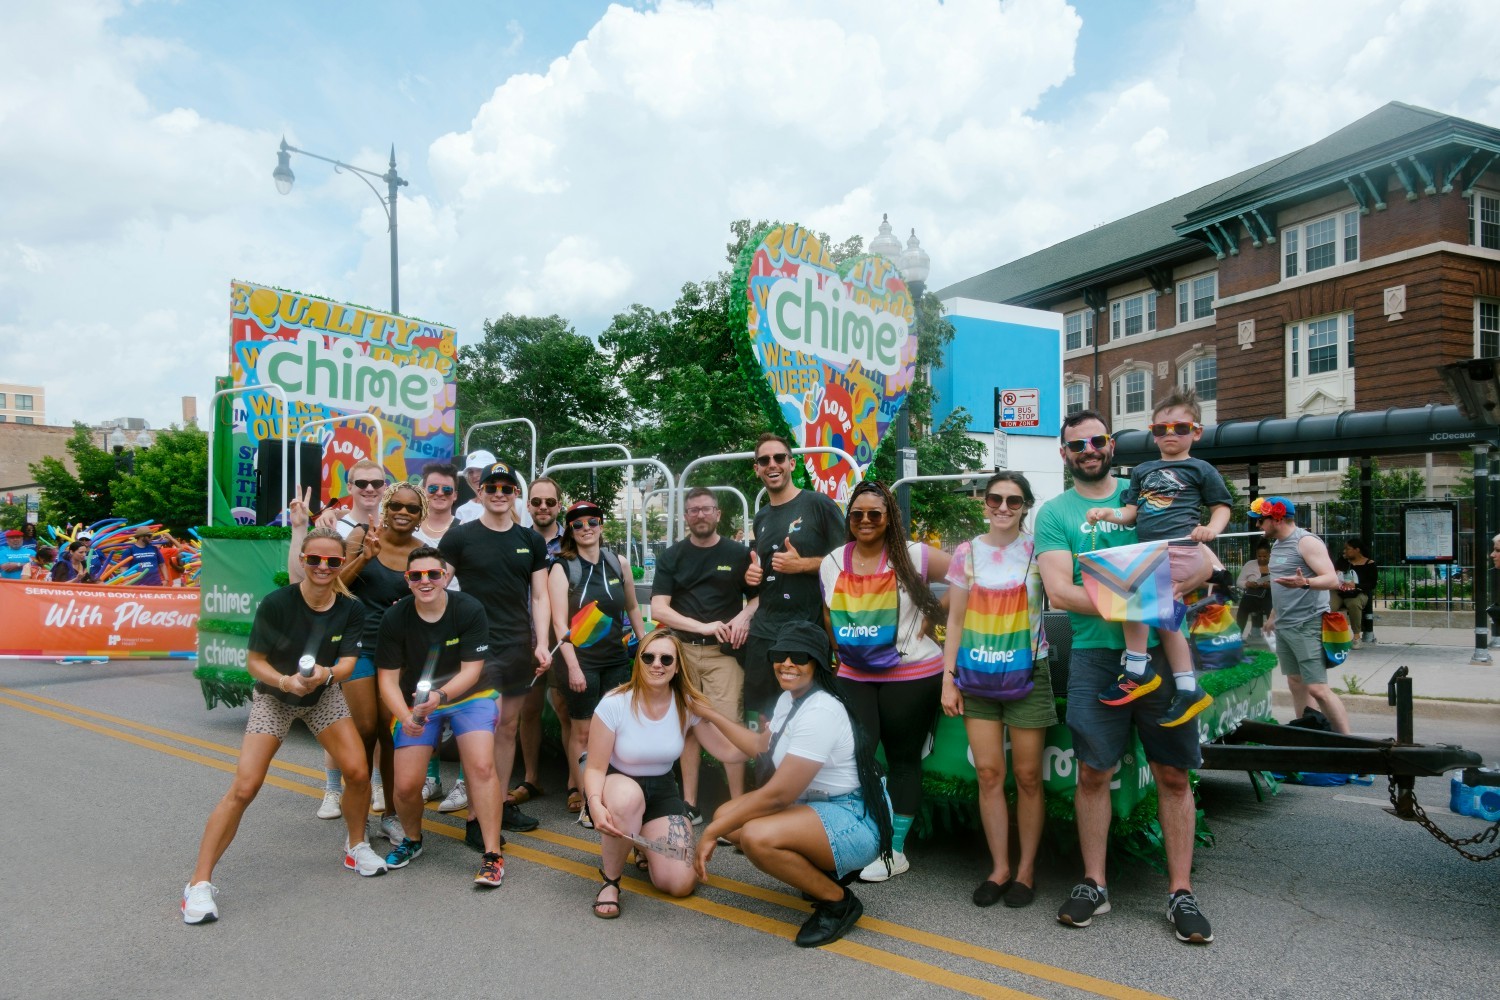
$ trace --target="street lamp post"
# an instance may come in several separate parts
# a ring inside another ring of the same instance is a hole
[[[900,270],[909,287],[914,307],[913,328],[919,328],[921,300],[931,268],[930,256],[922,249],[913,229],[904,251],[898,238],[894,236],[887,215],[883,214],[877,237],[870,242],[869,251],[883,256]],[[898,478],[906,478],[917,474],[915,449],[911,447],[910,436],[909,394],[896,417],[896,444],[898,455]],[[910,534],[912,527],[909,484],[898,487],[896,497],[906,533]]]
[[[289,145],[283,137],[278,152],[278,163],[273,174],[277,189],[283,195],[290,193],[296,178],[288,163],[292,152],[333,164],[336,172],[349,171],[366,184],[376,196],[387,216],[390,241],[391,307],[392,314],[399,313],[398,238],[398,188],[409,183],[397,174],[393,143],[391,149],[388,170],[381,174]],[[389,194],[383,197],[369,178],[385,181]]]

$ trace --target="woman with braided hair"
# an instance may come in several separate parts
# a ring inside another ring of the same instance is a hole
[[[866,480],[854,488],[847,512],[847,543],[826,555],[820,569],[826,628],[837,653],[839,688],[861,726],[884,748],[894,814],[893,863],[876,862],[859,875],[863,881],[883,881],[910,869],[903,845],[921,802],[921,753],[941,703],[944,651],[930,635],[931,626],[946,620],[946,612],[929,587],[929,581],[943,579],[949,569],[950,555],[921,543],[908,542],[897,504],[886,485]]]
[[[759,787],[722,805],[702,832],[694,866],[701,880],[720,836],[739,847],[754,866],[801,891],[813,901],[813,912],[794,938],[799,947],[817,947],[840,939],[863,914],[861,903],[845,884],[867,865],[890,863],[892,832],[890,806],[875,757],[875,743],[854,718],[831,667],[826,633],[811,623],[796,621],[784,624],[770,646],[771,666],[782,692],[766,730],[755,733],[715,710],[704,698],[697,701],[692,713],[711,723],[741,752],[757,758],[757,771],[774,768],[773,774],[757,774]]]

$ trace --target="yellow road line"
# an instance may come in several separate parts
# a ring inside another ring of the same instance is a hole
[[[1169,1000],[1163,996],[885,920],[862,916],[859,927],[924,947],[1115,1000]],[[893,971],[978,996],[1016,998],[1031,996],[924,963],[845,940],[824,948]],[[630,891],[790,940],[797,926],[698,897],[677,898],[665,895],[646,882],[631,879],[624,883]],[[230,773],[236,765],[0,696],[0,703]],[[3,686],[0,692],[192,745],[238,758],[238,749]],[[707,882],[710,887],[809,913],[809,903],[780,891],[712,875]],[[513,856],[594,880],[592,867],[509,841],[506,851]],[[548,843],[589,853],[599,850],[596,842],[538,829],[526,835]],[[265,783],[317,798],[323,790],[268,774]],[[312,778],[323,778],[322,772],[297,765],[273,763],[275,767]],[[423,826],[451,839],[463,840],[464,833],[442,823]]]

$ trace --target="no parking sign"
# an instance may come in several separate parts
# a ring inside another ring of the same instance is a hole
[[[1040,394],[1038,388],[1018,388],[1014,389],[995,389],[995,417],[994,426],[999,429],[1036,427],[1040,426]]]

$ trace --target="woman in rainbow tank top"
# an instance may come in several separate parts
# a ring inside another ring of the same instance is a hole
[[[848,507],[847,543],[826,555],[819,570],[826,624],[838,656],[838,685],[860,727],[884,748],[888,769],[888,790],[893,809],[892,865],[878,859],[859,876],[866,881],[882,881],[910,869],[903,843],[921,801],[921,754],[939,706],[942,687],[943,651],[928,632],[945,614],[927,582],[946,575],[951,557],[936,548],[907,541],[896,501],[886,486],[867,480],[854,488]]]
[[[1047,661],[1048,647],[1042,627],[1042,587],[1031,535],[1022,530],[1027,512],[1036,505],[1031,486],[1021,472],[998,472],[986,482],[985,509],[990,531],[956,548],[948,575],[950,587],[941,700],[946,715],[963,716],[978,779],[981,820],[992,857],[992,871],[971,896],[976,906],[989,907],[1002,900],[1011,908],[1031,903],[1035,893],[1035,860],[1044,822],[1042,762],[1046,728],[1058,722]],[[1017,790],[1019,863],[1013,870],[1009,856],[1004,727],[1010,727],[1011,767]]]

